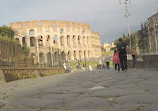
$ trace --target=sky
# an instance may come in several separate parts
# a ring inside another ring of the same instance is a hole
[[[100,34],[101,42],[102,44],[106,42],[111,43],[115,40],[120,37],[124,34],[127,35],[128,33],[127,20],[125,17],[125,7],[124,0],[122,0],[122,4],[119,4],[119,0],[0,0],[0,25],[8,25],[13,22],[31,21],[36,20],[50,20],[69,21],[85,23],[90,25],[92,31],[99,32]],[[140,29],[140,24],[146,21],[149,17],[158,12],[158,0],[131,0],[131,4],[128,4],[128,8],[130,13],[130,17],[129,19],[130,23],[130,27],[131,33],[132,33]]]

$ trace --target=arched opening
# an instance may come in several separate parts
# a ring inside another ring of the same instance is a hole
[[[30,60],[31,58],[31,62],[34,66],[34,64],[37,64],[37,57],[35,53],[31,53]]]
[[[57,43],[57,35],[54,35],[53,38],[53,43]]]
[[[30,37],[30,47],[34,47],[36,44],[35,37]]]
[[[89,35],[87,38],[87,44],[89,47]]]
[[[73,45],[77,44],[76,43],[76,38],[74,34],[73,39]]]
[[[47,54],[47,64],[48,66],[52,66],[52,64],[51,53],[49,51]]]
[[[43,53],[39,53],[39,59],[40,65],[45,65],[44,53],[43,55]]]
[[[76,52],[75,50],[73,56],[74,54],[74,60],[78,59],[76,57]]]
[[[78,44],[81,44],[80,36],[78,36]]]
[[[82,54],[80,50],[79,52],[79,58],[81,61],[82,57],[81,58]]]
[[[61,54],[61,57],[62,61],[66,60],[66,56],[64,52],[64,50]]]
[[[35,35],[35,34],[34,30],[30,30],[29,33],[29,35]]]
[[[56,23],[53,23],[53,28],[56,28]]]
[[[58,52],[55,52],[54,55],[54,61],[56,62],[60,61],[59,60]]]
[[[43,37],[42,36],[38,36],[38,46],[43,46]]]
[[[47,35],[47,41],[51,40],[50,39],[50,35]]]
[[[58,33],[63,34],[63,29],[60,29],[60,32]]]
[[[84,46],[86,41],[85,40],[85,36],[83,36],[83,44]]]
[[[22,40],[22,44],[23,46],[26,45],[26,37],[23,37]]]
[[[70,45],[70,36],[68,34],[67,39],[67,45]]]
[[[68,60],[71,60],[71,53],[72,52],[68,51]]]
[[[86,51],[84,51],[84,59],[86,59]]]
[[[41,26],[41,24],[42,23],[38,22],[38,26]]]
[[[90,58],[90,51],[88,51],[88,58]]]
[[[64,46],[64,37],[62,36],[61,35],[60,40],[61,46]]]

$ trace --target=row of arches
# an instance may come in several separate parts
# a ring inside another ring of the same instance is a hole
[[[46,53],[46,54],[41,52],[37,54],[38,53],[32,53],[30,54],[32,63],[33,64],[45,65],[52,66],[63,62],[66,60],[75,60],[88,59],[92,57],[92,53],[89,49],[89,51],[83,50],[85,51],[78,50],[80,51],[73,50],[75,51],[69,51],[66,53],[63,51],[59,53],[59,51],[57,51],[51,54],[50,52]]]
[[[67,46],[72,45],[78,45],[76,44],[80,45],[89,46],[91,42],[91,40],[89,36],[88,37],[84,36],[83,37],[79,36],[75,36],[75,35],[71,37],[72,36],[68,35],[66,37],[64,36],[60,36],[58,39],[57,35],[54,35],[52,39],[51,38],[48,34],[45,39],[44,37],[40,35],[40,36],[37,37],[37,38],[33,36],[29,37],[30,38],[24,37],[22,37],[21,44],[22,46],[25,45],[30,46],[28,47],[33,47],[38,45],[39,46],[44,46],[44,43],[49,42],[50,46],[52,44],[58,44],[56,43],[60,41],[60,45],[62,46],[69,45]],[[17,42],[19,42],[20,44],[20,40],[19,38],[15,38]]]

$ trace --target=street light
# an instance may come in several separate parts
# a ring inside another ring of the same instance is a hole
[[[128,36],[130,40],[130,51],[131,49],[131,43],[130,30],[130,24],[129,19],[130,13],[128,11],[128,4],[131,4],[131,1],[129,0],[125,0],[124,5],[125,3],[126,11],[125,17],[127,18],[128,26]],[[119,0],[120,4],[122,4],[122,0]]]

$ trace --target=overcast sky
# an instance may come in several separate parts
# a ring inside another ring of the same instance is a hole
[[[127,21],[125,18],[125,5],[123,4],[119,4],[119,0],[0,0],[0,25],[9,25],[9,23],[16,22],[26,21],[39,20],[52,20],[71,21],[85,23],[89,24],[91,26],[91,30],[96,31],[94,32],[99,32],[101,37],[101,43],[105,43],[106,42],[111,43],[117,38],[125,34],[127,35],[128,31],[127,26]],[[140,29],[140,24],[146,21],[148,17],[149,17],[158,12],[158,0],[131,0],[131,4],[129,6],[129,11],[131,14],[130,18],[130,22],[131,32],[135,32],[136,30]]]

